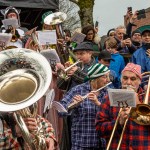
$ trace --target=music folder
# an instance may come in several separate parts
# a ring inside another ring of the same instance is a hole
[[[67,111],[62,104],[56,101],[54,101],[55,96],[55,92],[54,89],[50,89],[52,90],[48,90],[46,93],[46,98],[45,102],[44,111],[43,113],[45,114],[46,112],[47,114],[50,108],[56,109],[58,112],[63,112],[67,113]]]
[[[4,24],[5,29],[9,29],[10,27],[17,28],[19,27],[18,20],[19,19],[11,18],[10,19],[6,19],[2,20],[3,26]]]
[[[86,36],[85,34],[77,32],[75,32],[72,37],[71,40],[71,41],[75,42],[79,44],[84,41],[84,40]]]
[[[136,95],[135,91],[133,91],[125,89],[108,89],[108,93],[110,102],[110,106],[117,107],[136,107]]]
[[[5,46],[9,45],[10,42],[12,37],[12,34],[8,33],[0,33],[0,46]]]
[[[68,112],[61,103],[57,102],[58,101],[53,101],[52,106],[52,107],[58,111],[59,112],[67,113]]]

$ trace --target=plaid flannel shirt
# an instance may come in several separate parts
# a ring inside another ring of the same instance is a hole
[[[120,149],[123,150],[149,150],[150,148],[150,126],[143,126],[136,123],[129,118],[123,137]],[[104,103],[100,106],[100,110],[97,114],[96,119],[96,129],[99,133],[100,136],[106,139],[107,143],[109,141],[116,119],[118,115],[119,109],[118,107],[110,107],[110,103],[108,98],[107,96],[105,103]],[[112,150],[116,150],[117,148],[120,137],[122,130],[122,126],[118,125],[113,138],[110,149]],[[140,89],[138,93],[138,94],[142,93],[142,89]],[[143,97],[141,97],[138,99],[142,102]]]
[[[96,114],[99,110],[99,107],[97,106],[87,98],[82,102],[81,101],[80,105],[73,109],[71,113],[71,119],[72,123],[71,130],[71,134],[72,148],[75,146],[77,146],[85,148],[91,147],[95,148],[99,148],[100,146],[100,142],[103,146],[106,144],[104,139],[99,140],[98,135],[95,128],[95,122]],[[79,95],[83,96],[90,92],[91,91],[90,82],[88,82],[90,81],[86,82],[77,86],[76,86],[69,91],[68,91],[64,97],[60,102],[67,110],[68,105],[70,104],[72,100],[75,95]],[[99,95],[98,98],[99,101],[102,102],[105,95],[106,95],[107,91],[108,90],[102,89],[104,90],[101,90]]]
[[[0,133],[0,150],[9,150],[7,149],[16,150],[22,150],[23,148],[19,143],[16,136],[15,138],[12,134],[12,132],[10,128],[4,120],[3,121],[3,133]],[[52,125],[45,119],[38,115],[37,118],[41,123],[44,131],[44,135],[45,139],[49,138],[53,138],[54,140],[55,141],[56,141],[55,137],[54,130],[52,127]]]

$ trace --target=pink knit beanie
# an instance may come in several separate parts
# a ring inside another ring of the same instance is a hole
[[[125,71],[129,71],[134,73],[141,79],[142,79],[141,68],[141,66],[133,63],[128,63],[122,71],[122,73]]]

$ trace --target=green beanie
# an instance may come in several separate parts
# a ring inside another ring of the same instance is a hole
[[[99,63],[97,63],[93,65],[88,69],[87,77],[85,77],[85,82],[89,80],[91,80],[99,77],[109,72],[111,70],[107,69],[109,68],[104,65]]]
[[[42,16],[42,19],[41,24],[45,23],[44,22],[44,19],[49,15],[53,13],[52,11],[47,11],[49,12],[45,12]]]

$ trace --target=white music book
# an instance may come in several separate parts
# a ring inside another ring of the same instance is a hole
[[[110,106],[121,107],[136,107],[136,95],[135,91],[133,91],[125,89],[108,89],[108,93],[110,102]]]
[[[48,90],[46,93],[46,96],[44,110],[44,114],[46,111],[46,110],[52,107],[52,103],[55,97],[55,93],[54,89],[50,89],[52,90]]]
[[[39,44],[42,45],[57,44],[57,41],[56,30],[47,30],[43,31],[37,31],[38,35]]]
[[[12,37],[12,34],[8,33],[0,33],[0,46],[5,46],[9,45],[10,42]]]
[[[67,111],[62,104],[56,101],[54,101],[55,96],[55,92],[54,89],[50,89],[52,90],[48,90],[46,93],[46,96],[44,109],[44,113],[51,108],[53,108],[57,110],[59,112],[63,112],[67,113]]]
[[[46,56],[46,59],[50,62],[48,63],[53,64],[54,61],[56,63],[54,64],[59,63],[60,63],[60,59],[55,49],[47,49],[40,52],[45,58]]]
[[[16,28],[18,28],[19,27],[18,20],[19,19],[11,18],[10,19],[6,19],[2,20],[2,22],[6,30],[7,29],[11,27]]]
[[[68,112],[61,103],[57,102],[58,101],[53,101],[52,106],[52,107],[58,111],[59,112],[67,113]]]
[[[85,34],[77,32],[75,32],[72,37],[71,40],[71,41],[75,42],[79,44],[84,41],[84,40],[86,36]]]

